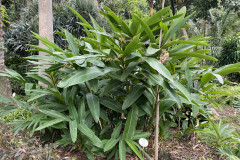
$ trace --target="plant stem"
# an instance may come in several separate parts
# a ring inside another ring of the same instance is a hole
[[[158,160],[158,155],[159,145],[158,141],[159,135],[159,99],[160,101],[159,96],[160,85],[158,85],[157,88],[156,103],[156,126],[155,141],[155,160]],[[162,38],[162,27],[160,30],[159,45],[159,49],[161,48]],[[162,9],[164,8],[165,0],[163,0],[162,3]]]
[[[157,89],[156,102],[155,106],[156,104],[156,129],[155,133],[156,131],[155,136],[155,160],[158,160],[158,150],[159,146],[158,145],[159,131],[159,91],[160,87],[158,84]]]

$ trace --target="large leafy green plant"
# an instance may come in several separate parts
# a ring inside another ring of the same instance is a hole
[[[207,117],[205,106],[208,101],[212,101],[206,92],[212,85],[206,86],[215,76],[220,82],[224,82],[221,75],[239,70],[239,64],[230,65],[216,70],[206,67],[198,67],[194,66],[202,59],[217,60],[205,54],[210,50],[197,50],[197,46],[208,46],[207,39],[200,36],[193,37],[186,41],[175,35],[190,17],[183,18],[187,9],[183,8],[177,15],[172,16],[170,8],[164,8],[152,16],[144,20],[136,15],[127,23],[117,16],[109,9],[105,7],[105,12],[100,11],[112,29],[111,34],[100,26],[92,16],[90,25],[83,17],[74,10],[70,8],[81,20],[87,36],[77,39],[65,29],[61,34],[70,46],[66,50],[34,33],[34,37],[43,42],[47,48],[31,45],[34,51],[42,51],[49,54],[45,56],[29,56],[30,62],[37,66],[26,75],[43,83],[48,87],[41,86],[36,83],[28,83],[20,74],[8,69],[6,73],[1,73],[0,75],[16,79],[25,85],[25,91],[29,101],[24,102],[14,98],[10,101],[2,96],[1,101],[6,101],[1,116],[6,115],[21,108],[30,112],[32,116],[24,120],[17,120],[13,121],[16,131],[23,130],[29,130],[31,135],[36,131],[48,133],[61,144],[66,145],[74,143],[85,150],[89,159],[94,159],[93,155],[106,156],[104,155],[119,157],[123,160],[126,154],[134,152],[139,158],[143,159],[139,150],[141,147],[134,141],[140,138],[154,136],[156,115],[155,109],[160,108],[161,129],[165,131],[168,126],[174,126],[177,119],[185,132],[195,129],[195,125],[200,123],[196,117],[201,116]],[[185,112],[190,111],[191,121],[187,119]],[[43,69],[46,74],[39,75],[39,69]],[[191,60],[187,57],[196,57]]]

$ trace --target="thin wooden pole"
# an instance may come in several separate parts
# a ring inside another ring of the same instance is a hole
[[[155,141],[155,160],[159,160],[158,159],[159,154],[158,156],[159,144],[158,140],[159,138],[159,118],[160,120],[159,115],[159,100],[160,102],[159,95],[160,85],[158,85],[157,88],[156,103],[156,126]],[[161,39],[162,35],[162,29],[160,29],[159,45],[159,49],[161,48],[162,38]],[[163,0],[162,3],[162,9],[164,8],[165,0]]]

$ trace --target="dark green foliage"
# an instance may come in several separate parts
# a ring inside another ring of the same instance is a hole
[[[42,42],[49,48],[42,48],[36,45],[30,45],[37,51],[43,51],[49,54],[45,56],[32,55],[28,57],[35,67],[26,75],[43,83],[48,87],[41,86],[37,83],[32,83],[13,70],[6,69],[6,73],[0,73],[0,76],[11,78],[24,84],[27,101],[22,101],[16,98],[10,100],[0,95],[0,102],[9,103],[1,107],[1,116],[5,116],[22,109],[31,113],[31,117],[21,120],[14,120],[16,132],[20,130],[28,130],[31,136],[37,131],[45,134],[48,139],[53,139],[63,145],[71,144],[84,150],[89,158],[94,155],[111,157],[115,155],[122,160],[126,158],[126,153],[134,153],[142,160],[141,147],[135,142],[140,138],[154,137],[156,108],[160,108],[161,130],[161,138],[168,137],[168,128],[180,126],[182,130],[182,136],[202,127],[209,116],[205,106],[214,100],[207,96],[212,94],[207,91],[212,87],[206,86],[214,78],[223,83],[222,76],[239,70],[240,63],[225,66],[216,70],[206,67],[195,67],[202,59],[217,60],[213,57],[206,55],[210,50],[197,50],[202,46],[208,46],[208,39],[201,36],[193,37],[186,41],[175,35],[190,17],[184,17],[187,8],[183,7],[177,17],[172,17],[171,11],[168,6],[151,17],[141,18],[136,15],[129,19],[129,23],[125,23],[120,16],[115,15],[109,8],[104,7],[105,12],[101,12],[107,21],[113,32],[109,32],[91,16],[91,24],[75,11],[70,8],[81,20],[87,37],[77,38],[66,30],[62,30],[61,34],[68,44],[63,48],[34,33],[34,37]],[[159,93],[161,102],[156,107],[156,97]],[[164,28],[161,40],[159,45],[159,31]],[[40,69],[45,71],[46,75],[38,75]],[[39,60],[43,60],[49,64],[44,66]],[[199,116],[204,117],[202,121],[197,120]],[[189,61],[188,57],[195,57]],[[194,88],[193,81],[197,84]],[[55,138],[53,133],[57,133]]]
[[[13,20],[10,26],[4,28],[5,34],[4,32],[5,48],[5,55],[6,67],[16,69],[19,73],[23,74],[31,68],[31,66],[24,58],[24,57],[37,54],[37,52],[30,52],[26,51],[31,48],[26,44],[32,44],[37,45],[39,40],[32,38],[32,32],[38,33],[38,2],[34,0],[29,6],[25,6],[18,9],[22,11],[19,14],[20,17]],[[98,8],[93,0],[73,0],[68,2],[64,1],[65,2],[57,2],[53,3],[54,29],[54,37],[55,43],[64,48],[67,46],[66,41],[60,35],[56,33],[62,28],[66,29],[75,36],[79,38],[82,36],[86,36],[82,26],[76,23],[79,21],[75,15],[66,7],[69,5],[77,11],[82,14],[82,15],[86,20],[90,21],[89,13],[95,18],[96,18],[99,24],[104,24],[102,19],[98,13]],[[22,92],[16,85],[13,85],[13,90],[18,94]],[[12,13],[8,13],[10,17]]]
[[[225,40],[222,46],[222,50],[220,54],[216,57],[219,59],[218,64],[219,67],[230,64],[240,62],[240,36],[233,36],[235,37],[230,37]],[[228,79],[232,81],[240,82],[240,74],[238,73],[233,73],[229,75],[228,74]]]

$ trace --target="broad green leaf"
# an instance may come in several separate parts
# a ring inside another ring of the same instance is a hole
[[[141,138],[145,138],[150,136],[152,134],[148,132],[143,132],[139,130],[136,130],[134,136],[133,135],[133,140],[137,140]]]
[[[229,67],[221,70],[215,71],[213,72],[220,75],[225,75],[236,72],[240,72],[240,68],[238,67],[230,67],[232,68]]]
[[[141,47],[142,45],[139,44],[139,36],[135,36],[137,37],[134,37],[131,41],[126,47],[124,50],[123,54],[124,56],[125,57],[130,54],[135,50]]]
[[[59,47],[59,46],[54,43],[50,41],[46,38],[42,37],[39,35],[35,33],[33,33],[33,37],[34,37],[39,40],[42,41],[43,45],[44,44],[50,49],[54,48],[56,51],[60,52],[64,52],[64,50]]]
[[[20,74],[15,71],[11,69],[6,69],[7,73],[8,73],[12,76],[18,79],[23,82],[27,81],[20,75]]]
[[[131,73],[136,67],[139,63],[140,62],[131,62],[128,66],[124,71],[121,76],[121,81],[124,81]]]
[[[66,62],[79,60],[92,59],[99,57],[103,57],[105,55],[96,55],[86,54],[84,55],[79,56],[75,56],[68,58],[66,58],[62,61]]]
[[[83,18],[79,13],[69,6],[68,7],[80,20],[84,23],[90,26],[91,26],[88,22],[88,21]]]
[[[152,48],[151,46],[149,47],[148,48],[146,51],[147,56],[152,55],[158,52],[159,51],[161,50],[159,49]]]
[[[134,152],[138,157],[139,158],[141,159],[139,160],[143,160],[143,158],[140,152],[134,144],[132,140],[125,140],[128,145]]]
[[[81,99],[78,105],[78,111],[79,123],[80,123],[85,120],[86,116],[85,103],[84,99]]]
[[[27,75],[32,78],[37,80],[49,86],[53,86],[52,85],[49,81],[46,76],[40,75],[42,76],[32,73],[28,73]]]
[[[222,76],[218,74],[210,73],[212,72],[208,72],[202,76],[201,81],[201,85],[203,86],[209,82],[209,81],[215,77],[216,77],[221,84],[225,83],[224,82]]]
[[[184,52],[172,53],[171,52],[170,57],[175,57],[179,58],[188,57],[195,57],[199,58],[213,61],[217,61],[217,59],[213,57],[206,55],[202,54],[205,53],[209,52],[209,50],[200,50],[198,51],[188,52]]]
[[[176,81],[175,81],[171,84],[174,85],[181,93],[182,91],[182,95],[183,93],[185,97],[190,101],[192,100],[192,99],[191,95],[187,89],[188,88],[184,88],[186,87],[184,86],[180,83]]]
[[[119,122],[115,127],[111,135],[111,138],[114,139],[118,138],[120,134],[122,127],[122,122]]]
[[[74,95],[70,95],[69,98],[68,102],[69,100],[68,106],[69,112],[69,116],[70,116],[72,120],[78,120],[78,113],[76,108],[74,104],[74,101],[73,100],[75,96],[76,95],[72,96]]]
[[[79,49],[76,41],[73,37],[73,35],[72,35],[66,30],[64,30],[66,37],[68,44],[69,42],[70,48],[72,51],[74,55],[79,55]]]
[[[138,119],[138,109],[136,105],[134,105],[131,110],[128,114],[126,123],[123,134],[123,138],[124,140],[127,139],[132,139],[134,135],[135,132]]]
[[[78,129],[86,136],[92,141],[94,146],[101,148],[103,147],[102,141],[98,138],[92,130],[85,124],[82,123],[78,125]]]
[[[116,112],[122,113],[126,113],[126,111],[122,110],[122,106],[119,102],[114,99],[113,99],[106,97],[102,97],[104,98],[100,98],[100,103],[106,107]]]
[[[70,121],[69,124],[71,138],[74,143],[76,142],[77,138],[77,122],[75,119],[74,121]]]
[[[142,19],[135,15],[132,15],[135,20],[140,24],[145,32],[148,36],[150,40],[151,43],[155,43],[156,41],[155,42],[155,37],[153,33],[147,24],[143,21],[142,20]]]
[[[35,48],[35,50],[31,49],[32,50],[26,50],[29,51],[39,51],[43,52],[48,53],[51,55],[53,55],[53,52],[48,49],[38,46],[34,45],[26,45],[33,48]]]
[[[122,140],[120,140],[119,145],[119,156],[120,160],[126,160],[126,145],[124,141]]]
[[[159,108],[160,116],[161,117],[163,113],[164,113],[176,103],[176,102],[171,100],[166,99],[162,100],[159,104]]]
[[[120,85],[122,82],[118,80],[112,80],[105,86],[104,86],[100,95],[100,96],[104,96],[105,95],[112,90],[117,87],[120,86]]]
[[[97,92],[98,90],[98,80],[97,79],[93,79],[87,82],[87,83],[89,87],[92,91]]]
[[[90,93],[89,92],[86,96],[88,106],[93,117],[96,123],[98,123],[100,114],[100,106],[98,97]]]
[[[46,128],[49,127],[53,126],[54,125],[63,121],[65,120],[63,119],[53,119],[55,120],[51,120],[46,122],[38,127],[35,131],[41,130]]]
[[[30,95],[32,96],[26,101],[29,102],[30,102],[42,97],[47,96],[45,95],[49,95],[49,93],[39,93],[41,94],[37,93],[34,93]]]
[[[114,139],[113,138],[109,139],[106,143],[104,148],[104,152],[106,152],[110,150],[118,143],[119,139]]]
[[[151,16],[146,22],[147,25],[150,26],[155,24],[161,21],[161,17],[169,11],[170,9],[171,8],[167,7],[163,9],[162,9],[156,13]]]
[[[125,99],[123,104],[122,107],[123,110],[129,107],[142,95],[145,90],[145,87],[143,86],[134,86],[136,87],[132,88],[131,92],[129,93]]]
[[[51,117],[57,118],[58,119],[62,119],[62,121],[71,121],[71,119],[66,115],[64,115],[64,114],[54,110],[44,109],[39,109],[40,112],[45,114],[46,115],[50,116]]]
[[[62,88],[64,87],[68,87],[76,84],[80,84],[85,82],[87,81],[95,78],[106,74],[112,71],[116,71],[116,69],[110,68],[100,69],[97,67],[89,67],[91,68],[87,68],[77,71],[76,71],[67,76],[62,80],[58,83],[58,87]]]
[[[197,41],[189,40],[175,40],[177,41],[173,41],[169,42],[162,47],[163,48],[167,48],[173,45],[178,44],[190,44],[198,46],[199,45],[204,46],[208,46],[210,45],[206,42]]]
[[[192,108],[193,117],[196,117],[199,112],[199,107],[195,105],[193,105]]]
[[[148,64],[160,74],[164,77],[171,81],[173,81],[173,78],[171,74],[166,67],[162,64],[156,59],[152,58],[148,58],[147,57],[143,58]]]
[[[164,37],[162,44],[165,44],[169,38],[170,39],[173,35],[174,33],[175,35],[176,31],[177,31],[181,28],[183,24],[187,22],[192,15],[190,15],[188,16],[182,20],[180,19],[178,23],[176,23],[178,24],[174,26],[174,24],[172,28],[171,26],[170,28]]]

